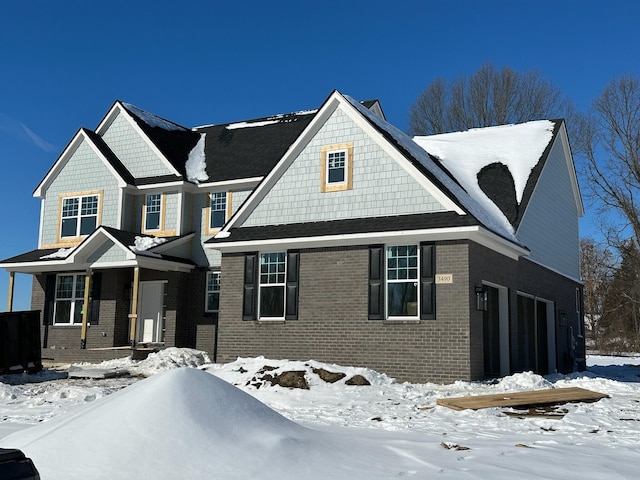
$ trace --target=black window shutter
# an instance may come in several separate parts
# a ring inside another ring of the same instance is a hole
[[[56,274],[50,274],[46,276],[45,285],[45,298],[43,316],[43,325],[53,325],[53,320],[55,297],[56,278]]]
[[[421,288],[420,317],[423,320],[430,320],[435,319],[435,246],[433,243],[420,243],[421,253],[421,258],[420,278]]]
[[[258,269],[258,253],[249,253],[245,254],[244,267],[243,307],[243,320],[256,320],[257,308],[257,291]]]
[[[91,279],[90,305],[89,316],[89,322],[93,325],[99,324],[100,297],[101,293],[101,286],[102,272],[94,272]]]
[[[299,251],[292,250],[287,252],[286,288],[286,301],[285,320],[298,320],[299,274],[299,263],[300,255]]]
[[[369,276],[368,299],[368,318],[371,320],[380,320],[384,319],[384,310],[385,306],[384,299],[384,246],[378,245],[369,247]]]

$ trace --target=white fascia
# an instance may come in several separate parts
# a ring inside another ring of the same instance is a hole
[[[42,197],[41,199],[40,216],[39,225],[38,242],[38,246],[40,249],[43,243],[43,228],[44,220],[45,206],[46,198]]]
[[[415,244],[424,241],[470,240],[515,260],[528,255],[528,250],[501,237],[480,226],[468,226],[466,227],[456,227],[431,229],[332,235],[309,237],[300,237],[281,239],[274,239],[214,244],[203,244],[204,248],[218,250],[224,253],[231,253],[262,250],[272,250],[277,247],[281,249],[310,248],[317,248],[379,244]]]
[[[86,141],[89,146],[96,155],[103,163],[110,172],[118,181],[118,186],[123,187],[127,184],[95,145],[91,139],[84,133],[83,129],[80,129],[69,144],[62,153],[47,174],[34,191],[33,196],[37,198],[43,198],[44,191],[48,185],[59,173],[83,141]]]

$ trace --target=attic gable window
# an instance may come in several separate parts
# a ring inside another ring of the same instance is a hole
[[[348,190],[352,190],[353,154],[353,143],[345,143],[327,146],[321,148],[321,191],[326,192]]]
[[[89,235],[94,231],[99,222],[100,195],[96,194],[86,194],[84,195],[78,195],[62,197],[60,207],[60,238],[64,239]]]

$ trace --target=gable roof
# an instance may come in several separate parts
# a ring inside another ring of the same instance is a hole
[[[125,102],[117,101],[123,108],[133,119],[148,138],[157,148],[167,160],[182,177],[187,178],[185,166],[191,151],[195,146],[200,138],[198,134],[189,129]]]
[[[22,272],[38,272],[69,271],[85,267],[86,259],[101,245],[106,241],[110,241],[124,252],[127,260],[119,266],[132,266],[139,265],[149,268],[163,270],[177,270],[188,271],[196,265],[191,259],[164,254],[163,251],[189,240],[193,237],[193,233],[180,236],[159,238],[149,235],[121,230],[105,226],[100,226],[75,247],[59,248],[37,249],[0,261],[0,265],[7,270],[18,269]],[[99,263],[92,268],[101,268]],[[115,266],[110,263],[109,268]]]
[[[506,240],[519,250],[524,251],[515,236],[513,227],[497,208],[489,211],[466,191],[452,174],[409,137],[358,102],[334,90],[323,104],[309,124],[274,168],[254,191],[231,219],[216,236],[217,246],[232,241],[238,236],[232,230],[236,228],[247,228],[241,226],[252,210],[268,192],[333,112],[341,105],[346,114],[362,128],[427,190],[449,210],[458,215],[469,215],[473,220],[465,219],[465,224],[475,224]]]
[[[304,130],[314,117],[316,110],[312,110],[260,118],[239,122],[196,127],[195,131],[206,135],[205,145],[206,165],[206,171],[211,181],[224,181],[245,178],[262,177],[268,174],[300,134]]]
[[[563,126],[564,120],[541,120],[517,124],[470,129],[466,131],[426,136],[414,137],[414,141],[428,152],[457,178],[463,188],[491,208],[496,205],[507,218],[516,231],[519,225],[554,142]]]
[[[122,186],[131,181],[133,177],[99,136],[85,128],[80,128],[34,190],[33,197],[42,197],[43,191],[65,165],[82,142],[85,141],[107,167],[120,182]]]

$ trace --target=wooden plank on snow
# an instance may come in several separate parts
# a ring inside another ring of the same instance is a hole
[[[490,408],[495,407],[532,407],[544,405],[555,405],[576,402],[594,402],[609,396],[607,395],[576,387],[570,387],[568,388],[556,388],[531,391],[474,396],[462,397],[455,397],[438,399],[436,404],[457,410]]]

